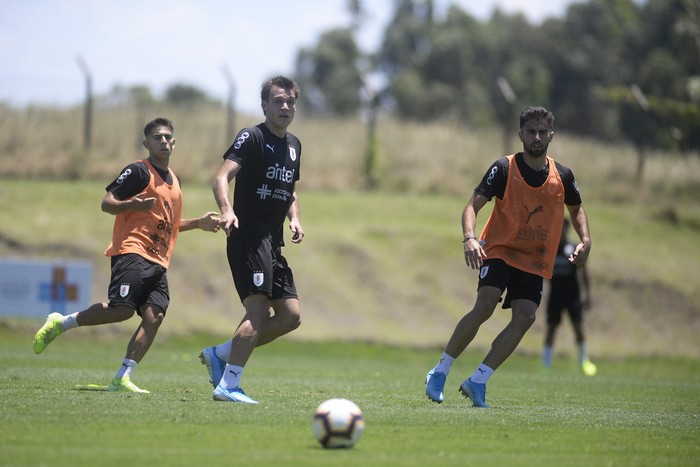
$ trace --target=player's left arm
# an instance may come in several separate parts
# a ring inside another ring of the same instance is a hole
[[[567,205],[571,221],[572,226],[579,237],[580,241],[572,255],[569,257],[569,261],[578,266],[582,266],[587,260],[592,244],[587,215],[581,203],[577,205]]]
[[[214,232],[218,232],[220,229],[220,219],[216,212],[208,212],[198,218],[181,219],[180,223],[179,232],[191,230],[198,228],[205,231]]]
[[[205,231],[214,232],[218,232],[220,229],[220,218],[216,212],[208,212],[198,218],[181,219],[179,228],[179,232],[189,231],[198,228]],[[181,184],[179,176],[177,181]]]
[[[304,231],[301,224],[300,217],[300,211],[297,193],[294,189],[292,196],[292,202],[287,213],[287,216],[289,220],[289,228],[292,233],[292,237],[291,241],[294,243],[301,243],[304,237]]]

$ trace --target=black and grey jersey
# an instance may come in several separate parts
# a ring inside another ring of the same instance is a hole
[[[234,142],[224,155],[224,159],[231,159],[242,166],[235,178],[233,201],[233,208],[239,222],[239,227],[233,231],[231,235],[260,236],[271,236],[276,244],[282,242],[282,229],[286,215],[291,205],[296,183],[300,177],[301,144],[298,138],[289,132],[282,139],[273,133],[262,123],[254,127],[246,128],[239,132]]]

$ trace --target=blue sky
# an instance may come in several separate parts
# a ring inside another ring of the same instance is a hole
[[[314,45],[319,34],[334,27],[348,25],[347,0],[252,0],[119,0],[0,0],[0,101],[21,106],[31,103],[65,105],[79,103],[85,95],[84,77],[75,57],[82,56],[93,77],[93,91],[98,94],[106,93],[115,85],[147,85],[158,97],[172,83],[187,83],[203,89],[211,96],[223,99],[228,95],[228,84],[221,67],[229,68],[236,87],[236,104],[242,111],[259,112],[259,84],[274,73],[292,74],[297,49]],[[536,25],[548,17],[563,15],[572,0],[435,0],[439,14],[451,3],[455,3],[480,20],[488,19],[496,6],[509,13],[520,12]],[[364,0],[369,16],[360,37],[360,46],[367,51],[375,51],[393,5],[393,0]]]

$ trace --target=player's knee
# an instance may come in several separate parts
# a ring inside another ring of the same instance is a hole
[[[514,314],[513,319],[519,326],[528,328],[533,325],[536,319],[536,309],[531,311],[529,310],[522,310]]]
[[[142,315],[142,325],[149,330],[154,331],[158,329],[164,320],[165,312],[159,308],[153,309],[145,308],[147,309],[142,310],[141,317]]]
[[[481,325],[485,322],[493,315],[497,302],[492,303],[479,303],[474,307],[470,313],[477,318]]]
[[[154,326],[159,327],[162,323],[164,319],[165,315],[163,312],[158,312],[160,313],[155,313],[153,318],[152,323]]]
[[[296,311],[291,313],[290,312],[287,322],[289,331],[292,331],[298,328],[301,324],[301,317],[300,312]]]

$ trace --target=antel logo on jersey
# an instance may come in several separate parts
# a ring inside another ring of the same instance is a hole
[[[239,136],[234,144],[234,148],[236,149],[240,149],[242,145],[250,135],[250,133],[246,131],[247,132],[244,132]]]
[[[279,164],[275,164],[275,166],[269,166],[266,173],[266,179],[276,180],[287,183],[292,183],[294,179],[294,175],[295,171],[286,169],[284,166],[280,167]]]
[[[117,178],[116,182],[117,184],[121,184],[132,172],[131,169],[127,169]]]

